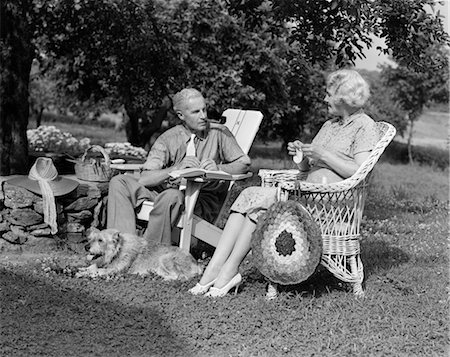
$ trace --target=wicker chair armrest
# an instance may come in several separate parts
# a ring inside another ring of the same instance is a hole
[[[385,122],[377,122],[376,124],[380,134],[380,139],[367,159],[352,176],[342,181],[326,184],[313,183],[302,181],[299,183],[299,187],[302,192],[340,192],[349,190],[353,188],[365,179],[372,170],[386,148],[393,139],[396,133],[396,130],[394,126]]]
[[[299,181],[298,186],[301,192],[305,193],[309,192],[314,193],[335,193],[347,191],[355,187],[365,179],[371,171],[379,157],[371,154],[367,160],[362,164],[355,174],[348,178],[344,180],[336,182],[324,184],[320,183],[313,183],[305,181]]]
[[[380,139],[367,159],[352,176],[342,181],[324,184],[307,182],[300,179],[294,185],[292,181],[296,171],[298,176],[299,170],[260,170],[259,174],[264,182],[266,176],[276,176],[279,186],[285,190],[295,190],[300,189],[301,192],[308,193],[326,193],[341,192],[349,190],[355,187],[366,178],[373,168],[386,148],[393,139],[396,133],[396,130],[394,126],[385,122],[377,122],[376,124],[380,134]],[[284,171],[287,175],[283,175]]]

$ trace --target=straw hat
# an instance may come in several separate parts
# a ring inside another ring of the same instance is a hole
[[[29,175],[12,178],[6,181],[10,184],[22,187],[37,194],[42,194],[42,192],[39,184],[39,180],[43,180],[47,182],[54,196],[61,196],[69,193],[75,189],[78,185],[77,181],[59,176],[56,168],[51,158],[43,157],[38,157],[30,170]]]
[[[252,236],[251,244],[254,263],[258,270],[272,282],[286,285],[297,284],[305,280],[314,272],[320,261],[322,252],[322,241],[320,229],[306,209],[300,203],[289,200],[285,202],[275,202],[260,219]]]
[[[43,157],[38,157],[30,170],[28,176],[24,176],[13,178],[6,181],[10,184],[19,186],[36,193],[42,195],[43,201],[44,222],[50,226],[52,234],[56,234],[58,230],[57,221],[57,214],[56,210],[55,197],[64,195],[74,190],[79,185],[76,181],[59,176],[55,166],[51,158]]]

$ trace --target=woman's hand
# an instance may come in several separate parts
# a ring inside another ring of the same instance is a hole
[[[318,145],[312,144],[302,144],[301,149],[302,150],[304,155],[307,157],[316,161],[322,160],[323,162],[324,157],[328,151],[322,147]]]
[[[297,150],[301,150],[303,145],[304,145],[301,141],[297,140],[293,142],[289,142],[287,145],[288,154],[293,156],[296,155]]]
[[[345,179],[351,176],[356,172],[359,167],[369,156],[370,152],[367,152],[356,154],[354,159],[349,158],[342,154],[335,153],[325,149],[323,147],[313,144],[304,144],[302,147],[305,157],[307,157],[311,165],[313,165],[319,161],[320,161],[331,169],[340,176]]]

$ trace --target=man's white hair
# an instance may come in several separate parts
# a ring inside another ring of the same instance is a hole
[[[329,97],[334,104],[339,104],[344,103],[352,107],[361,108],[367,101],[370,96],[370,90],[369,85],[357,71],[348,69],[343,69],[331,73],[327,79],[327,89]]]
[[[192,88],[185,88],[173,95],[172,103],[173,101],[173,108],[175,112],[180,111],[183,107],[183,106],[188,100],[192,98],[201,97],[203,98],[203,96],[199,90]]]

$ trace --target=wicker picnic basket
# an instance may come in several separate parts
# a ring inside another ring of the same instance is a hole
[[[75,164],[75,173],[77,178],[85,181],[106,182],[110,180],[112,176],[112,170],[110,166],[110,158],[108,154],[102,147],[97,145],[94,145],[86,149],[83,155]],[[103,159],[99,160],[95,158],[87,159],[87,155],[90,150],[99,152],[103,155]]]

